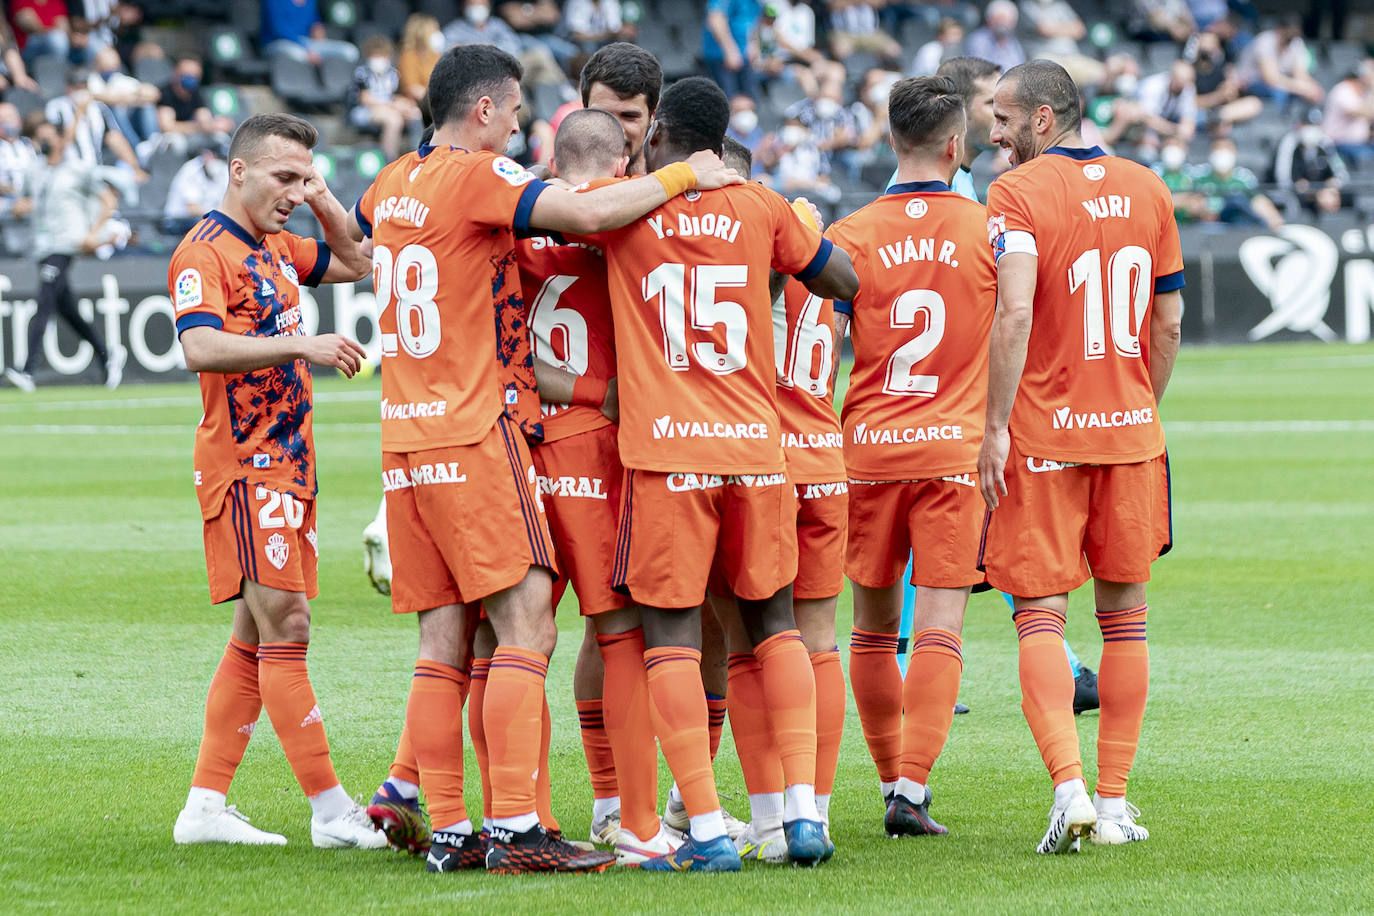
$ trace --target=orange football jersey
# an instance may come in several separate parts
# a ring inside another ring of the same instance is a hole
[[[1087,463],[1128,463],[1150,459],[1164,452],[1164,436],[1148,371],[1150,318],[1154,294],[1183,288],[1183,261],[1170,191],[1150,169],[1131,161],[1107,155],[1099,148],[1069,149],[1056,147],[1000,177],[989,190],[988,233],[998,259],[1004,252],[1025,251],[1038,256],[1036,288],[1027,357],[1009,427],[1023,453],[1038,458]]]
[[[850,331],[855,357],[843,406],[844,456],[850,478],[861,480],[920,480],[975,471],[985,423],[989,335],[995,308],[995,264],[985,238],[985,211],[981,205],[951,191],[942,181],[925,181],[894,185],[875,201],[832,225],[826,236],[852,254],[861,289],[852,303],[836,302],[835,309],[851,314]]]
[[[539,438],[539,417],[531,351],[515,255],[515,234],[526,234],[533,203],[546,185],[512,160],[489,152],[427,146],[404,156],[384,168],[356,205],[355,215],[364,232],[373,238],[374,286],[377,298],[382,352],[381,426],[383,451],[402,452],[470,444],[483,440],[503,411],[521,423],[527,435]]]
[[[611,380],[616,375],[614,336],[606,277],[606,260],[603,250],[589,243],[541,236],[518,241],[516,249],[524,300],[527,305],[535,359],[580,376]],[[611,421],[597,407],[542,402],[544,443],[610,425]],[[611,183],[610,179],[590,183],[579,191]]]
[[[837,357],[833,328],[833,302],[810,293],[800,281],[791,278],[774,306],[774,330],[779,408],[783,449],[789,478],[795,483],[822,483],[846,480],[840,423],[833,406],[833,368]]]
[[[625,467],[666,472],[690,471],[723,474],[783,472],[784,468],[778,417],[770,269],[808,279],[824,268],[832,247],[814,228],[804,226],[783,197],[756,184],[746,184],[678,196],[637,221],[592,240],[606,252],[615,335],[620,399],[619,446]]]
[[[204,519],[215,518],[222,509],[226,490],[238,479],[308,500],[316,495],[312,424],[312,379],[309,363],[298,359],[283,365],[242,373],[198,373],[204,413],[196,432],[194,451],[195,482]],[[285,231],[265,236],[261,244],[232,219],[213,209],[179,242],[168,268],[168,286],[175,309],[177,334],[201,325],[245,336],[272,337],[307,334],[301,319],[299,284],[318,285],[328,267],[331,253],[323,243]]]

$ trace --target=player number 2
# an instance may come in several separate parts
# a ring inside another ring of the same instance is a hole
[[[571,275],[554,275],[545,280],[531,307],[530,322],[534,332],[532,343],[535,357],[546,363],[582,376],[588,370],[589,350],[587,323],[581,313],[574,309],[558,307],[559,299],[578,278]],[[562,332],[563,344],[561,350],[553,344],[555,330]]]
[[[902,396],[934,397],[938,390],[939,376],[915,372],[918,363],[933,353],[943,337],[946,320],[945,302],[938,292],[931,290],[908,290],[900,295],[893,303],[890,314],[890,327],[894,329],[915,328],[919,317],[924,317],[924,329],[915,337],[897,349],[890,357],[883,389],[884,393]]]
[[[440,315],[435,299],[438,289],[437,262],[432,252],[423,245],[409,244],[394,255],[387,246],[375,246],[373,254],[373,274],[375,294],[379,302],[378,313],[384,326],[387,310],[396,304],[395,333],[381,333],[382,356],[397,356],[397,343],[410,356],[419,359],[432,355],[438,348],[441,338]]]
[[[774,334],[779,382],[783,387],[799,389],[824,399],[831,375],[833,362],[833,338],[831,329],[820,325],[818,320],[824,301],[813,293],[806,298],[794,328],[787,329],[785,295],[780,296],[774,304]]]
[[[1109,318],[1111,338],[1115,352],[1124,357],[1137,358],[1141,356],[1139,332],[1152,296],[1152,259],[1149,251],[1139,246],[1124,246],[1112,254],[1107,260],[1105,299],[1104,304],[1104,276],[1100,249],[1091,249],[1083,252],[1070,267],[1068,278],[1071,293],[1084,289],[1084,360],[1098,360],[1106,357],[1106,327]]]
[[[663,353],[669,367],[675,371],[689,371],[692,361],[717,375],[728,375],[746,367],[747,314],[738,302],[717,300],[718,289],[745,287],[748,276],[748,265],[699,265],[688,272],[684,264],[665,262],[652,270],[642,281],[642,295],[646,303],[658,300],[663,340]],[[687,344],[687,327],[689,323],[695,331],[710,333],[719,325],[724,327],[725,349],[721,351],[712,340]]]

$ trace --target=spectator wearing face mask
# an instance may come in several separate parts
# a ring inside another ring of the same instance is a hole
[[[836,157],[841,153],[854,147],[858,139],[858,125],[855,113],[841,103],[839,89],[824,90],[818,97],[804,99],[789,107],[785,116],[790,120],[795,120],[809,132],[810,136],[821,156],[821,173],[828,176]]]
[[[407,19],[403,29],[397,64],[401,92],[418,103],[423,98],[426,91],[430,74],[446,46],[438,21],[432,16],[422,13],[413,13]]]
[[[1229,60],[1225,46],[1216,32],[1202,32],[1192,38],[1184,49],[1184,59],[1194,66],[1196,97],[1200,125],[1227,130],[1230,126],[1251,120],[1261,113],[1264,104],[1258,97],[1250,93],[1235,74],[1235,69]]]
[[[148,139],[158,132],[156,105],[160,96],[158,87],[138,80],[124,72],[123,63],[115,47],[105,46],[96,51],[93,67],[88,80],[88,87],[93,98],[109,107],[121,129],[132,143],[136,144]]]
[[[394,48],[389,38],[379,35],[368,38],[363,47],[364,62],[356,69],[351,93],[350,122],[356,127],[362,129],[373,127],[380,129],[380,143],[383,153],[388,160],[396,159],[401,153],[401,136],[408,126],[418,127],[420,120],[420,110],[415,100],[400,92],[400,76],[392,61]]]
[[[1301,18],[1294,13],[1284,17],[1278,27],[1261,33],[1246,47],[1237,64],[1237,77],[1250,93],[1273,101],[1280,107],[1284,107],[1292,96],[1311,104],[1319,104],[1324,96],[1324,89],[1310,74],[1311,55],[1301,36]]]
[[[815,96],[823,88],[841,88],[846,75],[843,65],[827,58],[816,49],[814,13],[805,4],[792,5],[783,0],[764,5],[762,15],[751,32],[747,48],[747,57],[750,68],[765,85],[778,78],[789,84],[796,84],[807,96]]]
[[[22,119],[17,108],[9,102],[0,102],[0,219],[20,219],[26,217],[32,208],[32,199],[26,195],[25,180],[38,161],[38,154],[28,139],[22,136]]]
[[[517,58],[524,68],[524,83],[529,86],[549,84],[555,85],[566,84],[567,80],[560,66],[546,47],[537,43],[526,45],[507,22],[493,15],[490,0],[465,0],[462,17],[451,22],[443,28],[443,38],[448,47],[475,44],[489,44]]]
[[[984,14],[984,25],[969,35],[965,51],[967,55],[991,61],[996,64],[1004,71],[1022,63],[1027,59],[1025,51],[1015,34],[1019,18],[1019,9],[1012,0],[990,0]]]
[[[1177,138],[1186,143],[1191,140],[1196,130],[1197,120],[1196,94],[1193,67],[1185,61],[1175,61],[1168,71],[1151,75],[1140,81],[1137,94],[1143,125],[1147,131],[1140,146],[1150,153],[1154,153],[1165,139]]]
[[[1302,209],[1314,214],[1334,214],[1350,201],[1342,190],[1349,181],[1349,173],[1332,140],[1325,133],[1320,123],[1321,112],[1314,109],[1304,121],[1288,132],[1277,143],[1271,167],[1273,183],[1282,191],[1288,192]]]
[[[796,117],[789,117],[777,135],[779,158],[775,176],[775,184],[778,190],[789,197],[799,194],[833,203],[841,197],[840,190],[830,183],[828,162],[810,130]]]
[[[172,179],[164,209],[162,228],[166,234],[180,238],[211,209],[215,208],[224,195],[228,181],[228,167],[221,148],[217,145],[210,145],[180,167]]]
[[[731,113],[726,135],[740,143],[754,153],[751,168],[751,179],[760,181],[766,174],[769,166],[776,164],[776,155],[772,156],[766,164],[764,161],[765,133],[760,127],[755,101],[747,95],[737,95],[730,99]]]
[[[1284,220],[1275,205],[1259,191],[1259,181],[1253,172],[1237,164],[1236,144],[1228,138],[1219,138],[1213,141],[1207,165],[1194,176],[1194,188],[1206,198],[1205,221],[1241,225],[1261,225],[1274,232],[1282,227]]]
[[[883,3],[872,4],[866,0],[830,0],[831,24],[830,42],[833,55],[841,61],[858,51],[865,51],[877,55],[893,66],[897,66],[902,51],[901,44],[881,28],[878,9]]]
[[[203,67],[198,59],[187,57],[177,60],[169,83],[161,89],[157,105],[158,126],[163,142],[176,148],[185,149],[190,138],[200,136],[206,141],[224,139],[234,128],[229,118],[213,116],[201,90]]]
[[[93,98],[89,89],[89,72],[82,68],[73,68],[68,71],[66,93],[49,101],[44,109],[45,119],[63,132],[65,154],[90,166],[98,166],[106,161],[106,154],[117,161],[140,183],[146,181],[148,176],[142,169],[129,139],[123,134],[113,114],[107,106]]]
[[[1187,146],[1175,137],[1165,141],[1160,150],[1159,160],[1153,168],[1172,194],[1176,220],[1181,223],[1204,221],[1209,217],[1206,196],[1197,193],[1192,173],[1187,164]]]

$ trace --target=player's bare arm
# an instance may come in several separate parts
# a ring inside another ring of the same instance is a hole
[[[358,281],[370,274],[372,268],[370,256],[362,251],[353,233],[357,223],[330,190],[318,170],[313,168],[305,183],[305,200],[321,224],[325,244],[330,248],[331,258],[321,282],[326,283]]]
[[[1037,256],[1020,252],[1004,254],[998,263],[998,302],[991,332],[989,378],[986,427],[978,461],[979,485],[989,508],[996,509],[1000,496],[1007,493],[1004,474],[1010,443],[1008,426],[1013,404],[1025,364],[1031,328],[1038,262]]]
[[[739,174],[725,166],[717,155],[709,151],[698,151],[681,163],[675,163],[650,175],[579,193],[551,187],[540,194],[531,211],[529,224],[534,228],[575,235],[588,235],[619,228],[646,214],[678,194],[691,189],[707,190],[745,182]],[[683,164],[689,167],[685,171],[677,167]]]
[[[823,298],[852,300],[859,290],[859,279],[849,254],[838,246],[833,246],[824,266],[816,276],[804,282],[807,289],[814,294]]]
[[[1175,291],[1154,294],[1150,323],[1150,378],[1157,405],[1161,402],[1172,373],[1181,340],[1182,291]]]
[[[188,369],[194,372],[234,373],[255,371],[288,363],[297,359],[305,359],[313,365],[337,368],[351,379],[366,355],[361,345],[341,335],[331,333],[310,336],[256,337],[232,333],[207,326],[189,327],[181,333],[180,339]]]
[[[541,401],[546,403],[569,404],[583,404],[597,408],[609,419],[618,420],[618,404],[616,379],[602,380],[577,375],[567,370],[536,360],[534,364],[534,372]]]

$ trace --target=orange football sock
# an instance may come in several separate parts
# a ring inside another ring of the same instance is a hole
[[[809,656],[798,630],[789,628],[762,641],[754,650],[761,666],[765,700],[784,775],[786,785],[814,785],[816,776],[817,732],[817,704],[814,678]]]
[[[816,722],[817,744],[815,791],[817,795],[832,795],[846,713],[847,693],[838,647],[821,652],[811,653],[810,657],[816,688]]]
[[[644,657],[650,701],[650,716],[664,755],[677,782],[678,788],[690,816],[705,815],[720,809],[709,752],[706,700],[700,673],[701,651],[684,647],[669,646],[645,650]]]
[[[902,676],[896,657],[898,638],[896,633],[878,633],[856,628],[852,630],[850,658],[850,681],[865,740],[882,782],[894,782],[898,779],[901,747],[902,701]]]
[[[191,785],[226,794],[252,734],[262,706],[259,688],[257,646],[245,643],[231,636],[211,682],[206,701],[204,727]]]
[[[482,714],[485,727],[492,794],[492,816],[497,819],[518,817],[537,811],[536,782],[541,765],[541,718],[545,708],[544,691],[548,662],[547,657],[535,651],[514,647],[499,647],[492,656]]]
[[[613,756],[604,718],[603,699],[597,699],[576,701],[583,747],[594,798],[610,798],[620,795]]]
[[[478,765],[482,788],[484,820],[490,820],[492,813],[491,807],[492,791],[487,742],[483,711],[491,658],[474,658],[469,669],[470,683],[467,704],[468,731]]]
[[[413,748],[419,772],[418,782],[424,791],[434,829],[445,829],[468,819],[464,796],[464,753],[462,733],[463,695],[468,675],[456,668],[433,660],[420,659],[416,662],[406,712],[406,727],[403,732],[402,747],[408,742]]]
[[[307,643],[264,643],[258,647],[258,669],[260,693],[291,769],[308,798],[339,785],[332,763],[321,713],[309,679],[306,661]]]
[[[728,657],[729,718],[747,792],[751,795],[782,793],[785,787],[784,776],[765,701],[762,668],[754,653],[731,653]]]
[[[552,806],[549,758],[551,739],[551,718],[546,696],[542,704],[540,746],[537,775],[535,780],[536,808],[540,823],[546,830],[557,832],[561,830],[559,823],[553,813]]]
[[[961,641],[958,635],[942,629],[928,628],[915,634],[913,651],[905,677],[902,696],[904,709],[900,777],[925,785],[928,781],[930,772],[947,739],[953,717],[953,707],[956,702],[962,670]]]
[[[596,636],[604,664],[603,693],[603,711],[607,735],[614,758],[614,766],[621,803],[621,825],[646,842],[658,833],[659,826],[657,807],[658,779],[658,751],[651,719],[647,678],[644,665],[644,636],[641,627],[624,633]]]
[[[1019,667],[1023,712],[1054,784],[1083,776],[1077,733],[1072,710],[1075,682],[1063,647],[1065,616],[1049,609],[1029,607],[1012,614],[1019,640]]]
[[[727,698],[715,695],[708,692],[706,698],[708,713],[708,731],[710,756],[713,762],[717,755],[722,736],[728,708]]]
[[[389,776],[414,784],[419,784],[419,770],[408,725],[403,722],[403,728],[399,739],[395,757],[389,771]]]
[[[1147,605],[1114,612],[1096,612],[1104,643],[1098,681],[1098,688],[1101,705],[1098,741],[1098,780],[1096,792],[1103,797],[1125,797],[1128,778],[1137,749],[1148,695],[1149,675],[1149,654],[1146,633]]]

